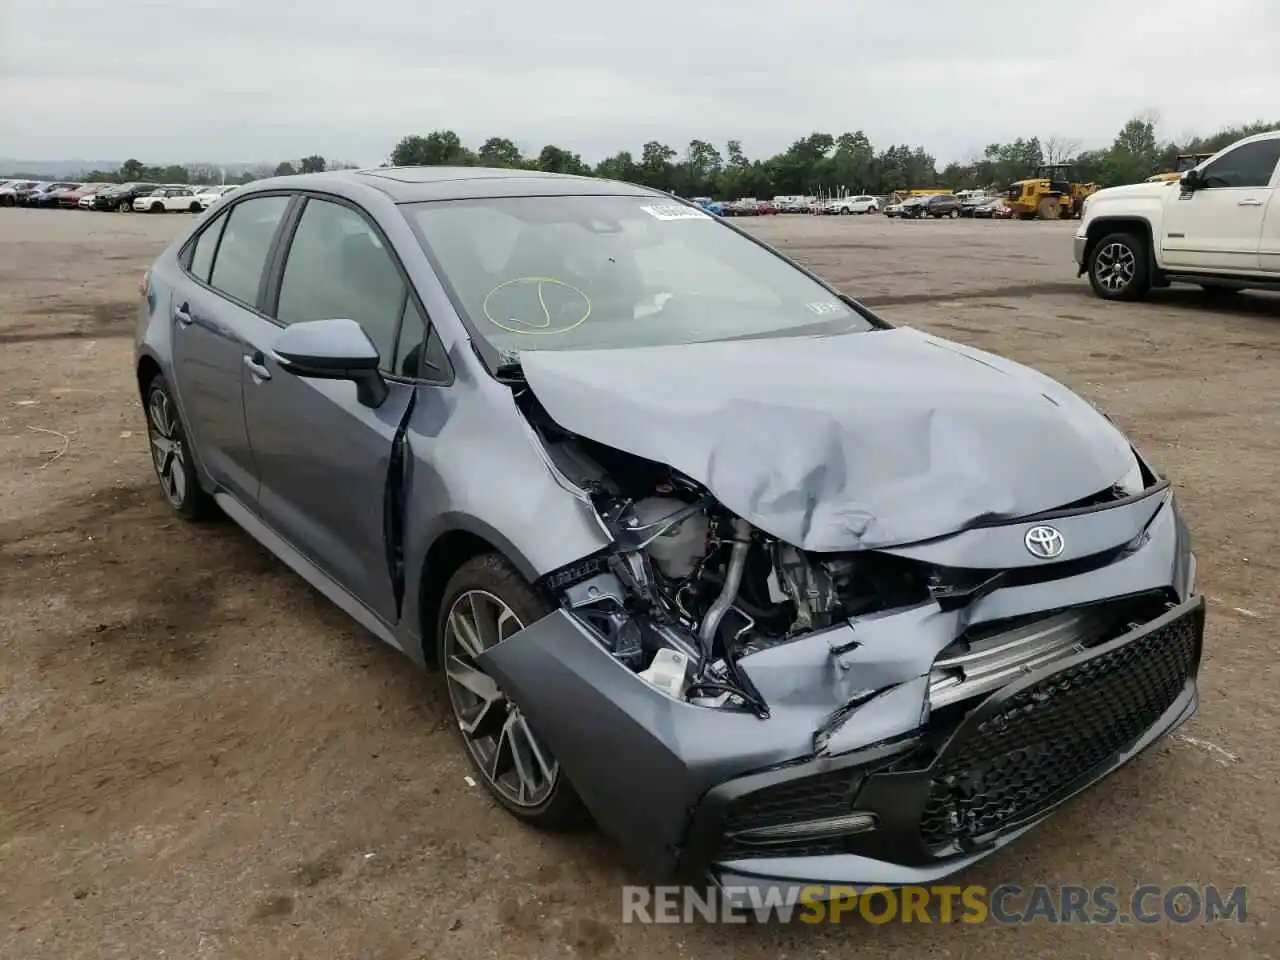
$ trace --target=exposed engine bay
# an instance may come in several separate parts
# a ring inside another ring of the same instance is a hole
[[[934,592],[926,565],[877,552],[823,554],[804,552],[761,531],[724,509],[698,484],[674,470],[559,429],[526,392],[521,403],[558,471],[588,495],[614,540],[614,548],[546,576],[542,585],[564,606],[593,627],[614,657],[664,693],[698,705],[750,710],[767,717],[768,708],[736,663],[742,656],[857,616],[929,601]]]

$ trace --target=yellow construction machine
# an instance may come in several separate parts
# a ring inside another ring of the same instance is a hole
[[[1030,177],[1015,182],[1006,191],[1002,198],[1015,217],[1022,219],[1054,219],[1079,217],[1086,198],[1098,190],[1098,184],[1077,182],[1071,179],[1072,164],[1049,164],[1036,167]]]
[[[1176,159],[1176,170],[1160,173],[1147,178],[1147,182],[1168,182],[1179,180],[1185,172],[1194,168],[1215,154],[1209,153],[1179,154]]]

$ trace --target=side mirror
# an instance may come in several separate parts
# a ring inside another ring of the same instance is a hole
[[[1181,186],[1183,190],[1193,191],[1203,186],[1203,181],[1198,171],[1193,169],[1187,171],[1181,176],[1180,181]]]
[[[357,397],[360,403],[375,409],[386,400],[389,390],[379,370],[380,362],[378,351],[359,324],[350,319],[329,319],[296,323],[285,328],[277,338],[273,348],[276,360],[283,369],[296,376],[307,378],[352,381],[357,385]]]

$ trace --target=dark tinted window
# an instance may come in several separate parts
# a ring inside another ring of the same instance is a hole
[[[393,368],[395,373],[409,377],[425,376],[430,377],[440,376],[443,371],[429,370],[420,373],[426,328],[426,322],[411,297],[406,299]]]
[[[1280,137],[1246,144],[1237,148],[1205,167],[1202,173],[1206,186],[1211,188],[1236,187],[1247,188],[1268,186],[1277,163],[1280,159]]]
[[[348,206],[312,199],[307,202],[293,239],[284,269],[276,314],[283,323],[342,318],[355,320],[363,327],[389,370],[396,361],[396,335],[405,306],[405,286],[390,254],[365,218]]]
[[[201,232],[197,240],[191,256],[190,267],[191,274],[203,282],[209,282],[210,273],[219,238],[225,226],[227,219],[225,215],[219,217]]]
[[[213,287],[246,304],[255,305],[266,260],[274,235],[291,198],[285,196],[270,196],[243,201],[230,210],[222,241],[218,249],[210,280]]]

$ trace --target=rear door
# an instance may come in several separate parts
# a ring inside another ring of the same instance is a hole
[[[1162,242],[1164,263],[1167,267],[1217,272],[1255,272],[1261,269],[1260,249],[1264,222],[1274,190],[1273,184],[1280,155],[1280,137],[1241,144],[1200,169],[1205,185],[1193,191],[1182,191],[1177,184],[1171,186],[1166,200]]]
[[[313,195],[304,200],[290,240],[274,272],[279,278],[268,317],[254,318],[247,357],[251,372],[245,386],[245,412],[260,483],[258,505],[262,520],[387,624],[398,623],[400,598],[392,576],[392,559],[388,551],[389,487],[394,445],[412,405],[425,326],[424,315],[388,242],[364,210],[338,198]],[[360,404],[352,382],[301,378],[279,367],[271,348],[281,329],[291,323],[338,318],[358,321],[379,352],[390,395],[376,410]]]
[[[211,219],[184,249],[180,257],[183,273],[173,291],[171,305],[174,367],[178,400],[198,456],[215,483],[251,508],[256,499],[258,484],[245,423],[243,385],[247,371],[243,360],[262,297],[268,259],[292,198],[286,194],[250,196]]]

